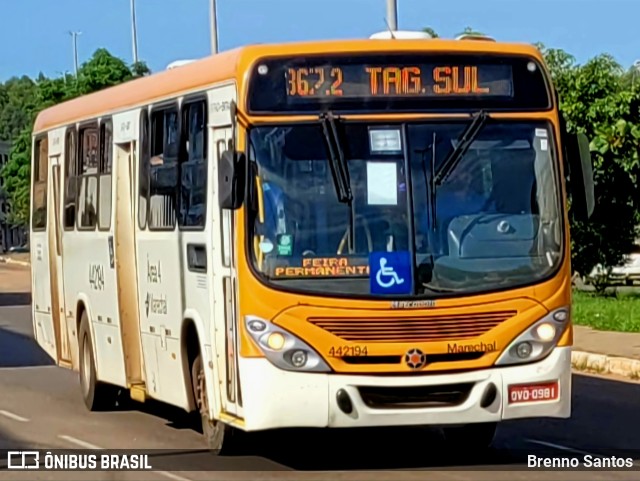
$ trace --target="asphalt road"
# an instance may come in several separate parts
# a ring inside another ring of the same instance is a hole
[[[191,418],[180,411],[157,403],[134,404],[132,409],[98,413],[88,413],[80,397],[77,374],[55,366],[33,340],[28,294],[0,294],[0,449],[66,449],[132,449],[187,450],[179,453],[162,452],[151,456],[152,465],[160,465],[164,471],[151,473],[97,472],[7,472],[5,459],[0,458],[0,480],[37,479],[47,480],[68,479],[115,480],[170,479],[177,481],[224,479],[269,479],[376,480],[381,479],[478,480],[619,480],[640,479],[640,384],[575,374],[573,416],[571,420],[541,420],[510,422],[501,426],[492,449],[484,454],[444,452],[439,434],[426,429],[373,429],[350,431],[296,430],[250,435],[245,450],[226,456],[215,456],[206,450]],[[527,455],[581,457],[585,454],[610,455],[613,449],[620,456],[634,456],[636,471],[546,471],[527,469]]]

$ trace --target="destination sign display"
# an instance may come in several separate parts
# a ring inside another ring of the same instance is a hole
[[[369,274],[368,258],[331,257],[329,258],[307,257],[304,258],[292,258],[286,259],[278,258],[270,263],[267,270],[269,271],[270,277],[278,279],[295,278],[333,278],[356,277],[367,277]]]
[[[342,98],[415,97],[428,96],[478,96],[511,97],[513,93],[513,83],[512,70],[509,65],[414,65],[410,66],[380,65],[369,66],[360,64],[339,67],[333,66],[302,67],[288,68],[285,73],[287,82],[286,94],[288,99],[303,101],[310,97],[323,98],[337,97]]]
[[[493,108],[505,110],[541,110],[551,107],[550,97],[544,75],[537,63],[531,59],[519,56],[491,55],[429,54],[411,54],[307,57],[301,58],[269,59],[257,63],[252,74],[249,89],[249,112],[307,112],[315,110],[412,110],[416,111],[447,110],[476,110],[480,108]]]

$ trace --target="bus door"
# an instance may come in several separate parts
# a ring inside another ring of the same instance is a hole
[[[217,385],[212,377],[213,370],[207,367],[212,360],[211,349],[213,335],[212,322],[212,308],[214,301],[210,279],[215,271],[215,261],[211,262],[212,242],[211,228],[219,229],[208,203],[209,192],[216,187],[209,175],[210,164],[213,158],[211,154],[206,96],[199,93],[184,99],[181,106],[182,120],[182,145],[180,197],[181,201],[179,225],[181,230],[182,274],[186,315],[195,320],[199,328],[199,340],[204,350],[202,353],[207,387]],[[213,389],[208,389],[208,400],[212,399]],[[217,407],[217,402],[210,401],[209,404]]]
[[[141,347],[138,289],[138,277],[136,268],[135,229],[135,217],[134,204],[135,194],[134,169],[136,165],[134,157],[138,145],[133,137],[135,118],[131,119],[127,113],[122,116],[114,118],[116,136],[115,141],[115,207],[114,250],[116,274],[116,282],[121,340],[124,356],[127,386],[143,385],[144,379]]]
[[[223,300],[223,302],[215,302],[213,311],[214,325],[210,332],[215,332],[214,359],[220,359],[216,366],[221,388],[219,394],[223,412],[242,417],[242,400],[239,381],[238,362],[239,343],[238,334],[236,256],[234,249],[234,211],[220,209],[217,194],[217,168],[221,155],[235,140],[232,125],[231,102],[235,100],[235,86],[225,86],[209,92],[210,132],[210,154],[212,159],[211,178],[216,188],[212,189],[213,195],[212,204],[213,238],[213,298]]]
[[[71,363],[71,357],[66,316],[62,248],[62,231],[63,205],[61,198],[63,179],[61,173],[61,155],[50,156],[50,161],[52,180],[52,186],[53,208],[49,210],[50,229],[48,230],[49,240],[49,252],[51,295],[51,309],[57,349],[57,361],[64,364]]]
[[[184,375],[181,363],[176,361],[181,349],[179,339],[184,313],[184,287],[181,271],[180,233],[178,226],[179,146],[180,135],[179,106],[176,101],[153,106],[149,111],[143,110],[141,125],[138,214],[139,229],[135,238],[138,269],[138,285],[139,315],[146,374],[146,385],[149,396],[170,404],[181,406],[188,404],[188,395],[185,389],[176,386],[176,379],[182,379]]]
[[[32,301],[34,335],[37,342],[50,357],[58,361],[56,336],[52,318],[52,297],[48,232],[54,227],[49,207],[50,177],[49,139],[47,134],[36,137],[33,147],[32,200],[30,243],[31,247]]]

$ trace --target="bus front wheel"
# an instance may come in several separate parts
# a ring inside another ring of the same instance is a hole
[[[444,437],[446,442],[452,447],[473,450],[479,450],[488,449],[491,445],[495,436],[497,428],[497,423],[475,423],[457,427],[443,428]]]
[[[92,339],[89,327],[89,320],[86,312],[84,312],[81,319],[79,334],[79,366],[80,382],[83,399],[86,406],[90,411],[99,411],[114,408],[116,403],[117,392],[114,386],[102,383],[97,380],[96,369],[92,345]]]
[[[193,392],[196,405],[202,426],[202,432],[209,447],[215,454],[220,453],[229,446],[233,433],[231,427],[217,420],[210,418],[209,411],[209,404],[203,363],[201,354],[199,354],[192,364],[191,372]]]

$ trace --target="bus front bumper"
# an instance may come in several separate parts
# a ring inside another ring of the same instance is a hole
[[[510,419],[544,417],[569,418],[571,413],[571,347],[558,347],[544,360],[531,364],[449,374],[407,375],[354,375],[288,372],[277,368],[264,358],[241,358],[239,367],[243,404],[244,429],[250,431],[277,428],[312,427],[352,427],[426,425],[439,426],[501,421]],[[401,403],[408,396],[425,404],[421,406]],[[351,413],[345,412],[345,392],[351,402]],[[510,393],[510,386],[526,386]]]

